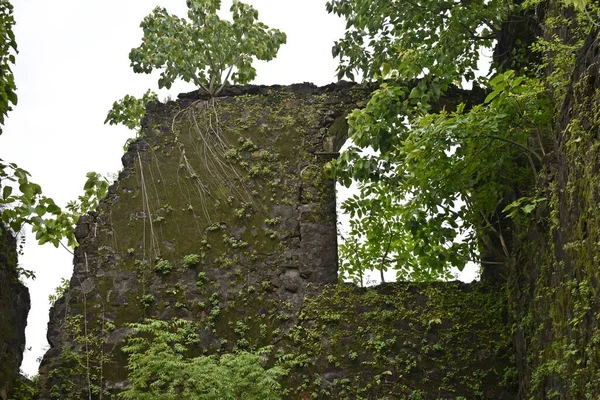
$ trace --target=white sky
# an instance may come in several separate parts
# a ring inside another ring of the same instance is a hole
[[[139,23],[158,4],[183,17],[186,11],[185,0],[107,0],[96,2],[77,0],[14,0],[16,25],[15,31],[19,52],[14,72],[18,89],[19,105],[10,113],[0,140],[0,155],[5,161],[14,162],[31,173],[33,181],[41,185],[45,194],[54,198],[60,206],[81,194],[86,172],[115,173],[121,168],[122,145],[131,134],[126,128],[102,125],[111,103],[127,94],[140,95],[148,88],[157,89],[155,76],[135,75],[129,65],[128,54],[131,48],[140,45],[142,34]],[[282,47],[276,59],[269,63],[258,63],[256,84],[288,84],[309,81],[321,86],[335,81],[336,62],[331,56],[331,46],[343,33],[345,22],[325,12],[325,0],[245,0],[259,10],[259,19],[271,27],[283,30],[287,35],[287,44]],[[61,277],[70,277],[72,272],[72,256],[63,249],[54,249],[52,245],[36,246],[33,236],[29,235],[24,257],[20,257],[20,266],[36,271],[36,280],[27,282],[33,301],[27,329],[27,346],[32,350],[26,351],[22,370],[29,375],[37,373],[37,358],[42,355],[47,344],[45,336],[49,309],[48,296],[60,282]],[[181,84],[160,93],[161,97],[194,90],[193,86]],[[232,1],[223,1],[223,8],[228,9]]]
[[[156,76],[135,75],[129,65],[128,54],[131,48],[139,45],[142,33],[138,23],[157,5],[165,6],[171,12],[184,16],[186,11],[185,0],[106,0],[99,2],[76,0],[15,0],[15,31],[19,52],[14,72],[18,88],[19,104],[10,114],[0,139],[0,155],[6,162],[14,162],[31,173],[32,181],[41,184],[45,194],[62,206],[82,193],[86,172],[115,173],[121,168],[122,146],[131,133],[127,128],[102,125],[111,103],[127,94],[142,95],[149,87],[157,91]],[[283,30],[287,35],[287,44],[282,47],[276,59],[269,63],[257,63],[257,84],[285,84],[308,82],[323,85],[336,81],[336,61],[330,56],[333,41],[343,36],[345,22],[325,12],[325,0],[245,0],[257,8],[260,14],[259,20],[271,27]],[[21,266],[35,271],[37,279],[27,282],[32,300],[27,331],[27,348],[21,370],[31,376],[37,373],[37,358],[43,355],[47,344],[45,336],[49,309],[48,297],[63,277],[70,278],[72,271],[72,256],[64,249],[55,249],[51,245],[37,246],[32,235],[28,235],[25,255],[20,257]],[[158,92],[161,98],[196,89],[188,84],[175,84],[171,90]],[[228,9],[232,1],[224,0],[222,9]]]

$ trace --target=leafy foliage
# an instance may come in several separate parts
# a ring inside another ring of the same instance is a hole
[[[146,105],[150,102],[158,100],[157,94],[148,89],[141,99],[130,95],[125,95],[123,99],[114,102],[112,108],[110,109],[104,122],[105,124],[116,125],[120,123],[133,130],[139,131],[141,127],[141,121],[145,114]]]
[[[121,124],[136,132],[136,138],[142,135],[141,126],[142,120],[145,115],[147,104],[153,101],[157,101],[158,97],[156,93],[148,89],[141,99],[131,95],[126,95],[120,100],[113,102],[112,107],[107,114],[104,124],[116,125]],[[125,151],[127,151],[130,143],[135,139],[130,137],[125,143],[123,147]]]
[[[152,320],[148,319],[143,322],[130,325],[134,332],[134,336],[129,337],[123,351],[129,355],[128,364],[130,388],[119,394],[119,398],[140,400],[165,399],[233,400],[237,399],[260,400],[275,400],[280,398],[278,394],[280,386],[277,380],[286,372],[281,368],[276,366],[268,369],[263,368],[261,355],[269,349],[261,349],[255,353],[243,352],[223,355],[219,358],[208,356],[186,358],[188,348],[199,341],[194,324],[187,320],[179,319],[168,321]]]
[[[186,254],[184,257],[183,261],[184,267],[189,267],[187,268],[197,265],[201,260],[201,256],[198,254]]]
[[[36,208],[44,214],[49,207],[51,212],[57,212],[53,200],[41,196],[41,187],[29,181],[29,173],[14,163],[6,163],[0,158],[0,192],[2,196],[0,200],[1,221],[15,232],[19,231],[24,223],[32,223],[37,220],[31,217]],[[16,87],[12,70],[12,66],[15,62],[15,55],[17,48],[13,27],[15,23],[13,15],[13,7],[9,0],[0,0],[0,135],[7,114],[17,102]],[[20,191],[18,194],[7,182],[16,182]]]
[[[42,224],[37,224],[33,225],[32,230],[36,234],[36,238],[41,245],[49,241],[57,248],[59,241],[63,237],[67,239],[68,246],[73,247],[77,246],[74,231],[75,226],[80,217],[90,211],[94,210],[98,207],[99,203],[107,194],[109,184],[106,178],[95,172],[87,172],[87,179],[84,185],[84,194],[79,196],[77,200],[68,202],[65,210],[56,215],[56,218],[44,220]]]
[[[2,195],[0,202],[5,207],[2,211],[1,220],[15,232],[19,232],[25,223],[37,226],[44,223],[43,217],[47,214],[54,216],[60,215],[61,209],[55,204],[53,200],[42,195],[42,190],[40,185],[29,181],[30,174],[26,171],[13,163],[6,164],[0,160],[0,187]],[[49,228],[47,232],[56,234],[60,236],[59,232]]]
[[[74,234],[74,228],[80,216],[96,208],[100,200],[106,195],[108,188],[108,182],[97,173],[89,171],[84,188],[84,194],[80,196],[77,201],[68,202],[65,211],[55,204],[54,200],[43,195],[40,185],[34,183],[29,180],[29,173],[13,163],[5,164],[0,161],[0,186],[1,192],[0,205],[6,205],[0,216],[0,220],[8,226],[15,232],[19,232],[25,223],[32,226],[32,232],[36,234],[36,239],[39,244],[52,243],[55,247],[59,246],[61,240],[66,238],[70,248],[77,245]]]
[[[72,213],[74,221],[76,220],[82,215],[97,208],[100,201],[105,197],[108,192],[109,183],[107,179],[97,172],[88,172],[86,175],[87,179],[83,188],[84,194],[78,197],[77,201],[72,201],[68,203],[66,208]]]
[[[56,287],[54,293],[48,296],[48,300],[51,306],[54,306],[57,300],[63,296],[66,291],[69,287],[70,283],[70,280],[63,277],[61,280],[60,284]]]
[[[34,400],[39,398],[39,377],[40,376],[36,375],[30,378],[22,375],[19,375],[16,380],[15,385],[9,397],[13,400]]]
[[[334,170],[339,181],[347,187],[353,178],[360,183],[360,193],[346,201],[341,207],[352,216],[350,239],[341,246],[342,270],[348,277],[359,277],[371,265],[381,270],[396,269],[398,279],[427,280],[448,278],[451,267],[463,268],[468,261],[481,261],[481,252],[491,245],[489,236],[503,237],[500,211],[530,186],[545,154],[544,143],[551,132],[552,106],[543,82],[506,71],[489,80],[481,78],[479,82],[488,86],[489,94],[484,101],[478,90],[458,92],[453,84],[474,79],[481,50],[492,46],[493,35],[513,6],[506,1],[476,2],[370,2],[361,0],[339,1],[328,2],[328,10],[346,18],[348,22],[345,37],[334,45],[333,54],[340,57],[339,75],[353,78],[357,71],[366,79],[379,79],[380,85],[364,109],[353,111],[348,118],[353,145],[336,161]],[[450,89],[454,97],[463,96],[463,104],[439,111],[432,111]],[[370,147],[374,152],[363,152]]]
[[[75,247],[74,227],[79,217],[97,206],[98,202],[107,193],[108,183],[100,178],[99,174],[91,172],[87,174],[87,180],[84,187],[85,193],[76,201],[69,203],[64,211],[50,198],[42,194],[42,189],[40,185],[30,181],[30,173],[14,163],[7,163],[0,159],[0,221],[15,232],[19,232],[25,224],[31,225],[39,244],[50,243],[57,247],[62,239],[66,238],[70,246]],[[9,0],[0,0],[0,135],[5,116],[12,109],[11,105],[17,105],[16,88],[11,67],[15,62],[15,55],[17,48],[14,34],[12,28],[15,22],[12,14],[13,8]]]
[[[160,259],[156,264],[154,267],[154,270],[159,273],[163,275],[167,275],[171,272],[173,268],[172,264],[168,261],[163,259]]]
[[[568,5],[573,6],[576,10],[583,11],[586,9],[586,6],[589,2],[589,0],[563,0],[562,2],[566,5]]]
[[[339,76],[354,79],[355,74],[360,74],[366,79],[391,77],[410,80],[423,75],[435,77],[442,82],[460,82],[461,78],[474,80],[480,49],[491,48],[497,29],[513,4],[509,1],[502,0],[458,2],[430,0],[420,1],[404,1],[332,0],[327,3],[327,11],[347,19],[346,34],[333,46],[333,55],[340,58]]]
[[[178,79],[193,83],[211,96],[216,95],[230,81],[243,84],[250,82],[256,75],[256,71],[252,64],[254,58],[269,61],[275,57],[279,48],[286,40],[286,35],[278,30],[269,28],[261,22],[257,22],[258,12],[250,5],[234,0],[230,10],[233,21],[223,20],[216,14],[221,5],[220,0],[188,0],[188,19],[169,14],[165,8],[158,7],[142,21],[141,26],[144,32],[142,44],[130,52],[131,65],[135,73],[149,73],[156,69],[163,69],[158,82],[159,88],[170,88],[173,82]]]
[[[2,127],[5,117],[12,108],[12,105],[16,106],[18,99],[16,93],[16,87],[12,70],[12,66],[15,62],[15,55],[17,52],[17,46],[14,34],[12,28],[15,23],[13,15],[13,7],[9,0],[0,0],[0,135],[2,132]]]

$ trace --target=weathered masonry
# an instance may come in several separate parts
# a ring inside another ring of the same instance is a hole
[[[365,103],[370,91],[354,84],[341,83],[318,88],[312,85],[229,87],[216,99],[201,98],[195,93],[183,95],[176,102],[150,104],[143,126],[144,136],[132,143],[123,158],[123,170],[97,211],[80,219],[76,233],[79,240],[70,287],[52,309],[48,337],[51,346],[40,367],[43,399],[112,398],[127,385],[126,358],[120,349],[129,330],[125,324],[148,318],[183,318],[195,321],[202,341],[196,352],[213,353],[272,345],[289,355],[303,359],[285,380],[285,398],[390,398],[514,398],[515,385],[509,338],[505,331],[503,304],[494,287],[453,283],[421,285],[398,283],[367,290],[337,283],[337,256],[334,182],[323,175],[323,164],[334,156],[347,136],[346,113]]]
[[[27,317],[30,307],[29,290],[18,280],[17,263],[17,244],[13,235],[0,224],[0,399],[4,400],[10,398],[19,377],[19,371],[25,347],[25,329],[27,322]]]

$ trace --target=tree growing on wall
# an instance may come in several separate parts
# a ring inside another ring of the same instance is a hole
[[[252,64],[254,59],[269,61],[275,57],[281,45],[286,42],[286,34],[276,29],[270,29],[264,24],[257,21],[259,12],[251,6],[238,0],[234,0],[230,10],[233,21],[223,20],[216,13],[221,7],[221,0],[187,0],[188,18],[182,18],[169,13],[164,7],[157,7],[140,24],[144,34],[140,46],[131,50],[129,57],[134,73],[150,73],[156,70],[161,70],[158,88],[169,88],[178,79],[193,83],[202,92],[214,97],[230,82],[244,84],[251,82],[256,77],[256,70]],[[147,103],[157,97],[149,91],[140,100],[130,95],[114,103],[107,116],[105,123],[115,124],[122,123],[132,130],[138,127]]]
[[[259,12],[250,5],[234,0],[230,9],[232,21],[223,20],[216,14],[221,6],[220,0],[188,0],[188,20],[171,14],[163,7],[157,7],[140,24],[144,33],[141,46],[131,50],[129,56],[134,73],[150,73],[155,70],[162,70],[158,82],[158,88],[169,88],[178,79],[195,84],[200,91],[215,97],[229,82],[243,84],[251,82],[256,77],[256,70],[252,65],[254,59],[269,61],[275,57],[281,45],[286,42],[286,34],[276,29],[270,29],[264,24],[257,21]],[[107,116],[105,123],[116,124],[121,123],[131,129],[138,128],[147,102],[157,99],[156,95],[149,91],[139,100],[129,94],[114,104]]]
[[[275,57],[281,45],[286,42],[286,34],[276,29],[271,29],[263,23],[257,21],[259,13],[253,7],[238,0],[234,0],[230,9],[232,21],[221,19],[217,13],[221,6],[220,0],[187,0],[188,19],[170,14],[165,8],[157,7],[140,23],[144,33],[141,46],[131,50],[129,56],[134,73],[150,73],[155,70],[161,71],[158,83],[159,88],[169,88],[178,79],[195,84],[201,94],[207,95],[211,98],[205,105],[202,99],[175,116],[195,121],[193,128],[199,140],[199,145],[192,149],[179,148],[184,167],[189,175],[197,181],[198,195],[206,198],[219,192],[221,188],[211,187],[205,182],[200,182],[197,167],[188,162],[187,151],[204,153],[202,169],[211,171],[215,181],[222,185],[234,197],[245,202],[252,202],[252,197],[237,181],[241,181],[243,177],[223,155],[229,148],[229,144],[222,134],[217,106],[214,99],[226,85],[232,83],[247,84],[256,77],[256,71],[252,64],[255,59],[269,61]],[[140,99],[128,96],[114,103],[104,123],[116,124],[121,123],[131,128],[140,128],[144,107],[157,96],[149,91]],[[197,112],[203,113],[205,109],[211,110],[212,116],[205,121],[198,121]],[[204,214],[209,217],[205,209]]]
[[[270,29],[264,24],[258,21],[258,12],[251,6],[238,0],[234,0],[230,9],[232,21],[223,20],[216,14],[221,6],[221,0],[187,0],[188,19],[180,18],[167,12],[166,8],[158,7],[141,22],[144,34],[141,45],[130,52],[129,56],[133,70],[137,73],[149,73],[156,69],[162,69],[158,83],[159,88],[169,88],[176,79],[194,83],[201,90],[213,96],[217,95],[229,81],[242,84],[248,83],[256,77],[256,71],[252,64],[254,59],[269,61],[275,57],[281,45],[286,42],[286,35],[277,29]]]
[[[329,0],[327,10],[347,19],[347,33],[333,46],[333,55],[340,58],[339,76],[380,81],[380,86],[364,109],[354,111],[348,118],[353,145],[335,162],[335,173],[341,183],[349,186],[351,177],[360,183],[360,194],[345,202],[341,207],[353,217],[352,228],[354,238],[341,246],[342,272],[354,277],[370,265],[383,265],[396,270],[398,279],[426,280],[447,278],[451,267],[463,268],[468,261],[498,265],[510,252],[503,209],[527,194],[546,154],[546,145],[552,129],[552,102],[545,82],[534,63],[529,62],[531,41],[513,40],[506,54],[497,54],[490,73],[494,78],[476,77],[482,52],[492,53],[495,39],[505,44],[504,24],[526,15],[535,4],[501,0],[460,2],[423,1],[417,2],[350,0]],[[520,200],[518,209],[530,210],[538,204]],[[476,85],[472,91],[462,91],[457,88],[465,81]],[[489,259],[485,253],[499,247],[503,255]],[[376,149],[376,154],[364,154],[362,148]]]

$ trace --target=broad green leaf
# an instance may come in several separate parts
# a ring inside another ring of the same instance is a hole
[[[495,90],[493,91],[487,95],[484,101],[485,103],[489,103],[498,96],[501,92],[502,91]]]
[[[47,211],[46,207],[42,206],[43,205],[39,205],[35,207],[35,211],[38,216],[42,217]]]
[[[13,189],[9,186],[5,186],[3,189],[3,200],[7,200],[11,194]]]

